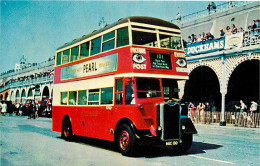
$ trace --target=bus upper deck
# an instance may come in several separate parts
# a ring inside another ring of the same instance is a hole
[[[166,78],[187,79],[187,68],[180,30],[177,26],[166,21],[159,19],[147,17],[129,17],[120,20],[116,23],[105,27],[88,35],[83,36],[70,42],[65,44],[57,49],[56,54],[56,59],[55,68],[56,76],[54,79],[54,83],[59,83],[89,78],[102,76],[105,74],[122,74],[129,73],[164,74]]]

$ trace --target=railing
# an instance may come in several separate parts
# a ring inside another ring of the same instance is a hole
[[[181,16],[181,19],[175,19],[171,20],[172,23],[181,22],[183,22],[193,20],[207,16],[211,14],[218,13],[231,9],[231,8],[243,6],[247,4],[252,3],[253,2],[247,1],[232,1],[232,5],[231,6],[230,2],[226,2],[222,4],[218,5],[217,4],[216,11],[216,12],[212,9],[210,10],[210,14],[208,10],[209,9],[200,10],[202,11],[195,12],[187,15]],[[206,6],[205,7],[206,9]]]
[[[225,112],[224,116],[225,116],[226,123],[229,124],[240,127],[250,127],[259,128],[260,126],[260,116],[259,109],[256,113],[242,112],[231,112],[229,111]],[[200,111],[196,110],[193,114],[190,110],[189,112],[189,116],[193,122],[194,123],[208,124],[215,123],[220,123],[221,119],[221,112],[215,111],[206,111],[202,110]]]

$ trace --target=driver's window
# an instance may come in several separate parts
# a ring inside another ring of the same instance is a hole
[[[130,80],[127,80],[125,87],[126,94],[125,97],[126,97],[125,100],[125,104],[135,104],[135,100],[134,95],[133,86],[132,79],[128,79]]]
[[[116,82],[116,93],[115,91],[116,99],[116,104],[121,105],[123,102],[123,79],[117,79]]]

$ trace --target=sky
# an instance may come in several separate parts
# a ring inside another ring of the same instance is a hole
[[[32,63],[37,62],[37,63],[42,62],[55,55],[55,50],[60,46],[64,44],[100,28],[99,23],[102,18],[109,24],[116,22],[121,18],[124,18],[130,16],[148,16],[163,19],[169,21],[175,18],[178,12],[180,12],[182,16],[206,9],[206,7],[209,1],[165,1],[161,0],[153,1],[110,1],[106,0],[100,1],[21,1],[10,1],[0,0],[1,7],[0,12],[0,73],[7,71],[14,68],[17,62],[18,64],[23,55],[24,55],[28,62]],[[221,4],[219,0],[216,4]]]

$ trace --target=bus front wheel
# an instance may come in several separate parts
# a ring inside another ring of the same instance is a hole
[[[129,125],[125,124],[124,124],[120,126],[119,131],[117,137],[117,146],[122,155],[127,156],[132,156],[134,153],[136,146],[136,140],[135,135],[133,131]]]
[[[62,126],[62,130],[61,134],[62,138],[63,138],[68,141],[71,140],[73,134],[72,133],[72,128],[70,120],[68,117],[66,117],[63,119]]]

